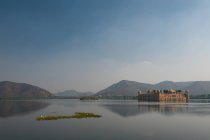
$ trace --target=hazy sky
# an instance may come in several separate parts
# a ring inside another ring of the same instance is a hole
[[[53,92],[62,91],[68,89],[75,89],[79,91],[93,91],[95,92],[123,79],[149,83],[155,83],[166,80],[179,81],[210,80],[210,2],[207,0],[0,0],[0,81],[8,80],[10,81],[30,83],[41,87]]]

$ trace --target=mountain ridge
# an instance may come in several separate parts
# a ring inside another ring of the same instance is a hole
[[[8,81],[3,81],[1,82],[0,83],[0,98],[29,98],[27,97],[34,98],[49,97],[53,96],[50,92],[44,89],[37,86],[32,85],[24,83],[20,83]]]
[[[210,81],[192,81],[182,82],[164,81],[160,82],[156,84],[141,83],[139,82],[126,80],[122,80],[118,82],[113,84],[110,86],[96,93],[96,95],[105,96],[136,96],[138,91],[140,90],[144,93],[148,92],[147,91],[147,90],[154,89],[164,90],[165,89],[176,89],[185,90],[189,90],[190,95],[194,95],[209,94],[210,92]]]

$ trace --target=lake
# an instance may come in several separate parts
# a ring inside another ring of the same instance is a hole
[[[144,140],[210,140],[210,100],[192,100],[188,103],[163,103],[141,102],[133,100],[108,100],[84,101],[69,99],[53,99],[49,100],[34,100],[22,101],[18,100],[14,101],[0,101],[0,140],[68,140]],[[38,121],[35,119],[41,115],[59,116],[62,115],[72,115],[76,112],[89,112],[98,114],[103,116],[100,118],[70,119],[55,120],[49,121]]]

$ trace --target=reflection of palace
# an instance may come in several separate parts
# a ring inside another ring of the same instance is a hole
[[[155,104],[151,105],[138,105],[138,108],[139,112],[144,113],[148,113],[155,112],[167,115],[167,114],[171,114],[178,113],[188,112],[188,108],[189,109],[187,105],[179,104]]]
[[[194,104],[190,104],[172,103],[153,103],[139,102],[139,104],[109,104],[105,105],[105,104],[102,106],[109,110],[123,117],[135,116],[143,114],[152,113],[159,113],[165,115],[181,114],[202,115],[210,115],[209,105],[203,104],[198,105]],[[202,105],[202,109],[201,107]]]
[[[138,115],[148,113],[152,113],[154,112],[163,114],[167,115],[168,114],[179,113],[183,112],[187,112],[188,108],[187,106],[181,105],[180,106],[175,104],[140,104],[136,105],[122,104],[116,104],[112,105],[108,104],[110,105],[103,105],[103,107],[108,108],[106,109],[110,110],[115,113],[119,114],[121,116],[125,117]]]
[[[34,101],[0,101],[0,117],[4,118],[12,116],[25,114],[35,111],[39,110],[48,106],[49,104],[49,103]]]

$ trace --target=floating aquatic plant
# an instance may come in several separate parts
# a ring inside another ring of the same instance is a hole
[[[97,114],[84,112],[76,112],[74,115],[70,116],[42,116],[42,115],[36,118],[37,121],[52,120],[65,119],[69,119],[73,118],[77,119],[88,118],[99,118],[103,116]]]

